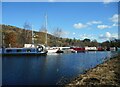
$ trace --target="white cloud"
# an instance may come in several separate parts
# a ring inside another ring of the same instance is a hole
[[[73,36],[74,35],[77,33],[73,32]]]
[[[94,35],[90,34],[92,35],[84,34],[82,35],[80,35],[80,39],[82,39],[82,40],[86,38],[90,39],[94,39]]]
[[[56,0],[48,0],[48,2],[54,2]]]
[[[115,0],[103,0],[104,5],[105,4],[108,4],[113,1]]]
[[[97,28],[102,29],[111,28],[111,26],[105,25],[98,25]]]
[[[99,39],[110,40],[117,39],[118,38],[118,34],[111,34],[110,32],[106,32],[103,36],[103,34],[99,35]]]
[[[111,21],[117,23],[118,21],[119,14],[118,16],[118,14],[114,14],[110,19]]]
[[[76,24],[73,25],[74,28],[79,29],[87,27],[87,25],[80,23]]]
[[[108,32],[105,33],[107,34],[105,34],[107,38],[110,38],[111,36],[112,35]]]
[[[112,2],[119,2],[119,0],[103,0],[104,5],[105,4],[108,4]]]
[[[87,23],[88,25],[97,24],[101,24],[103,22],[99,21],[91,21]]]
[[[117,27],[118,25],[119,24],[115,23],[111,26],[113,27]]]

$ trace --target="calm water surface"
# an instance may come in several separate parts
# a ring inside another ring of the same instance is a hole
[[[107,59],[108,59],[115,54],[114,53],[108,52],[89,52],[85,53],[78,53],[60,54],[49,54],[45,56],[4,56],[3,60],[2,58],[3,76],[3,85],[49,85],[62,84],[67,82],[73,78],[74,78],[80,74],[84,73],[85,71],[101,63]]]

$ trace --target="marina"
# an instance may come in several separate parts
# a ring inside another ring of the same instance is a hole
[[[5,48],[1,49],[1,54],[4,55],[47,55],[47,53],[77,53],[81,52],[94,51],[119,51],[120,48],[110,47],[109,50],[103,48],[91,47],[46,47],[43,45],[39,45],[35,47],[32,43],[32,46],[31,44],[27,44],[24,48]]]
[[[2,48],[1,50],[1,54],[6,55],[42,55],[46,54],[47,56],[47,53],[77,53],[81,52],[94,51],[119,51],[120,48],[111,47],[106,49],[97,47],[46,47],[43,45],[36,45],[36,46],[33,44],[25,44],[25,47],[23,48]]]
[[[111,86],[119,86],[120,80],[120,76],[119,72],[120,68],[119,60],[120,52],[120,31],[118,28],[118,24],[119,15],[118,11],[119,3],[115,2],[113,3],[109,0],[103,0],[103,2],[90,2],[92,3],[74,1],[74,2],[66,0],[65,2],[61,1],[52,0],[48,0],[37,2],[32,2],[28,0],[27,2],[4,2],[1,4],[3,8],[1,9],[3,10],[2,15],[3,19],[0,25],[2,30],[0,30],[1,34],[0,54],[1,58],[1,66],[0,83],[2,83],[2,86],[47,86],[68,86],[73,87],[78,85],[79,86],[91,87],[95,85],[95,86],[102,86],[102,84],[107,84]],[[55,2],[53,3],[47,3],[49,2]]]

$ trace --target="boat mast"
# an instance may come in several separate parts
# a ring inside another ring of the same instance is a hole
[[[45,19],[45,31],[46,35],[45,37],[46,41],[45,39],[45,44],[47,47],[47,14],[46,12]]]
[[[33,28],[33,24],[32,26],[32,44],[34,44],[34,35]]]

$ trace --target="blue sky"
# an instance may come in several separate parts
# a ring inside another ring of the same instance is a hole
[[[116,2],[106,3],[108,4],[101,2],[58,2],[60,3],[56,2],[3,2],[2,5],[2,23],[4,24],[11,25],[23,28],[23,26],[25,22],[26,21],[30,22],[33,26],[34,30],[40,31],[39,30],[44,23],[45,21],[45,13],[47,13],[48,17],[48,32],[51,33],[58,27],[62,29],[63,31],[63,37],[80,39],[89,38],[93,40],[95,39],[99,41],[100,42],[114,38],[117,38],[118,28],[117,22],[118,16],[118,3]]]

